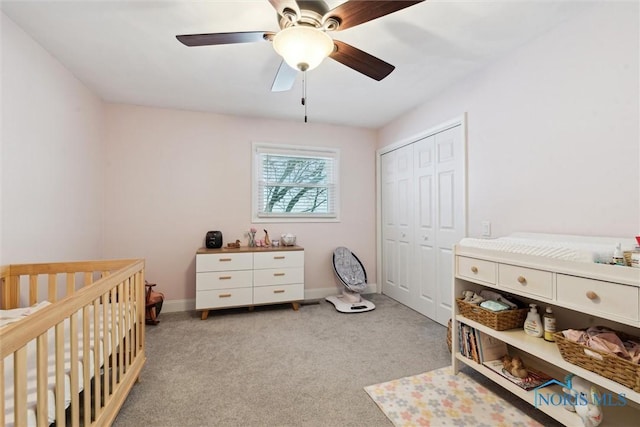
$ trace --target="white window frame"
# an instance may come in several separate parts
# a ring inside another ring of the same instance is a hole
[[[340,222],[340,187],[339,183],[340,167],[340,149],[290,145],[252,142],[252,223],[279,223],[326,222]],[[333,196],[329,195],[330,213],[325,214],[317,213],[268,213],[259,213],[259,190],[262,177],[262,165],[259,157],[264,153],[269,153],[287,155],[300,155],[304,156],[329,158],[333,159],[333,182],[328,191],[333,191]]]

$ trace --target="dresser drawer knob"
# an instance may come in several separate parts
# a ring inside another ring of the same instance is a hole
[[[476,266],[472,266],[471,269],[471,270],[474,274],[477,273],[478,273],[478,268]]]
[[[525,277],[523,276],[518,276],[517,281],[521,284],[525,284],[527,281]]]
[[[276,290],[274,290],[273,293],[277,294],[282,293],[286,292],[284,291],[286,290],[278,289]]]
[[[219,294],[219,298],[228,298],[232,296],[231,294]]]
[[[277,276],[285,276],[285,273],[275,273],[272,275]]]
[[[228,262],[232,260],[231,258],[220,258],[219,261],[222,262]]]
[[[595,299],[599,298],[597,294],[593,291],[587,291],[586,293],[586,297],[591,300],[595,300]]]
[[[285,256],[274,256],[273,259],[285,259]]]
[[[220,275],[219,280],[227,280],[231,279],[231,276],[221,276]]]

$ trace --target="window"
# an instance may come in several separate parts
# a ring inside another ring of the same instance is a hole
[[[338,178],[339,150],[331,149],[253,143],[253,222],[278,222],[289,220],[294,222],[317,221],[339,221],[338,200]]]

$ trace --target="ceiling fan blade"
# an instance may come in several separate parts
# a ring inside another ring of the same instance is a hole
[[[189,47],[198,46],[219,45],[241,43],[245,43],[265,41],[270,41],[275,33],[262,31],[254,31],[252,32],[237,32],[221,33],[201,34],[181,35],[175,36],[179,41]]]
[[[386,62],[367,53],[341,41],[334,40],[335,48],[334,52],[328,56],[333,59],[375,80],[380,81],[390,74],[396,67]]]
[[[276,10],[280,16],[284,16],[285,9],[289,9],[295,13],[297,17],[300,17],[301,15],[300,9],[296,0],[268,0],[271,4]]]
[[[290,90],[293,86],[295,82],[297,75],[298,71],[292,68],[283,60],[280,65],[273,82],[271,89],[272,92],[279,92],[286,91]]]
[[[344,3],[327,12],[323,18],[323,23],[328,18],[336,18],[341,22],[336,31],[347,29],[398,11],[424,1],[425,0],[409,1],[382,1],[352,0]]]

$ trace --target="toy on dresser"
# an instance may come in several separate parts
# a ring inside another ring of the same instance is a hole
[[[603,414],[600,402],[600,397],[598,391],[595,386],[584,379],[573,374],[570,374],[565,377],[565,383],[568,388],[563,388],[563,392],[572,397],[571,401],[572,405],[565,405],[565,409],[576,413],[581,417],[584,427],[596,427],[600,425],[603,419]]]

